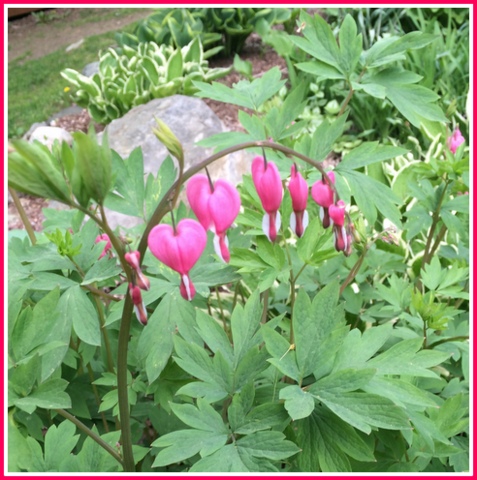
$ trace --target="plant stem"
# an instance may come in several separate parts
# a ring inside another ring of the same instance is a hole
[[[427,240],[425,248],[421,265],[421,269],[426,265],[424,264],[430,263],[432,256],[430,252],[431,245],[436,228],[438,223],[440,219],[440,212],[447,188],[449,184],[449,180],[446,180],[444,187],[437,206],[432,216],[433,220],[429,231]]]
[[[153,227],[159,223],[164,216],[173,206],[178,197],[182,183],[210,164],[226,155],[248,148],[259,147],[270,148],[301,159],[318,169],[328,179],[321,163],[281,145],[266,141],[254,141],[240,144],[221,151],[205,159],[184,173],[180,170],[178,178],[164,195],[158,204],[147,225],[139,243],[138,249],[142,261],[147,245],[148,236]],[[117,378],[118,384],[118,403],[120,415],[124,461],[124,470],[129,472],[135,471],[130,427],[129,408],[127,389],[127,355],[131,318],[133,306],[130,296],[127,294],[119,330],[118,347]],[[124,259],[124,253],[121,244],[107,224],[103,208],[100,206],[102,220],[98,219],[89,211],[81,206],[80,209],[91,217],[108,235],[117,253],[130,282],[130,271]],[[266,322],[268,306],[268,290],[264,295],[265,304],[262,320]],[[331,181],[330,186],[338,198],[337,192]],[[174,199],[170,203],[170,198]]]
[[[447,228],[445,224],[443,224],[441,228],[436,237],[436,239],[429,254],[429,258],[431,259],[435,253],[440,244],[444,237],[447,230]]]
[[[127,357],[129,338],[129,334],[133,308],[133,304],[130,295],[127,295],[125,301],[119,332],[118,343],[117,377],[118,401],[120,419],[121,437],[123,449],[124,463],[124,472],[135,472],[135,464],[132,449],[132,439],[130,423],[130,411],[128,398],[127,367]]]
[[[55,409],[56,412],[76,425],[83,432],[90,437],[111,455],[117,461],[123,466],[123,460],[119,454],[107,443],[98,435],[90,429],[84,424],[79,420],[68,412],[62,409]]]
[[[354,91],[352,87],[350,85],[350,90],[342,105],[337,117],[341,116],[345,112],[346,108],[350,101],[354,93]]]
[[[108,300],[112,301],[117,302],[121,301],[121,298],[119,298],[113,295],[107,293],[103,291],[102,290],[90,285],[82,285],[82,289],[83,288],[89,291],[94,294],[102,297]]]
[[[363,252],[355,264],[350,271],[340,288],[340,290],[339,294],[341,295],[346,287],[352,282],[361,267],[368,250],[368,248],[364,248]]]
[[[19,214],[23,224],[33,246],[36,244],[36,237],[32,226],[15,190],[9,186],[8,189],[11,195],[16,208]]]
[[[300,269],[295,276],[294,281],[295,279],[295,283],[299,277],[308,265],[307,263],[304,263],[302,267]]]
[[[464,340],[468,340],[469,338],[469,336],[462,335],[464,336],[458,336],[446,338],[442,339],[431,344],[427,346],[428,349],[432,348],[438,345],[448,342]]]
[[[96,295],[93,295],[94,300],[98,313],[98,317],[100,325],[101,330],[103,334],[104,343],[106,351],[108,366],[108,370],[112,373],[114,373],[114,364],[108,333],[105,324],[104,311],[103,313],[102,307],[103,307],[99,299]]]

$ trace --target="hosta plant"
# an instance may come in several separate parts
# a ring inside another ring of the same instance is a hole
[[[209,68],[200,40],[196,38],[184,47],[176,48],[163,44],[158,46],[155,42],[141,43],[134,47],[124,45],[120,54],[112,47],[99,56],[99,73],[94,74],[91,79],[72,69],[64,69],[61,74],[70,84],[74,90],[73,97],[77,104],[88,109],[91,116],[96,122],[104,124],[122,116],[134,107],[146,103],[151,100],[177,94],[192,95],[196,90],[192,82],[196,80],[208,82],[226,75],[231,70],[224,68]]]

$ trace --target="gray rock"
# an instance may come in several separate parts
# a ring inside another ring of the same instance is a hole
[[[151,173],[156,174],[162,162],[168,154],[165,148],[153,134],[152,129],[156,127],[155,116],[166,123],[182,144],[185,158],[185,170],[197,164],[213,153],[213,149],[206,149],[195,144],[201,140],[222,132],[226,130],[219,118],[214,113],[201,99],[179,95],[154,100],[134,108],[121,118],[113,121],[105,129],[108,135],[110,147],[116,151],[122,158],[127,158],[136,147],[140,146],[143,152],[145,173]],[[224,178],[235,184],[241,181],[242,174],[249,171],[251,160],[253,156],[250,152],[242,151],[227,156],[211,165],[209,170],[213,178]]]
[[[71,134],[62,128],[49,126],[38,126],[31,134],[29,139],[30,143],[36,140],[46,145],[50,148],[50,150],[55,140],[57,140],[60,142],[65,141],[71,145],[73,140]]]
[[[88,77],[92,77],[94,74],[99,73],[99,61],[98,61],[87,64],[84,68],[83,67],[82,74]]]

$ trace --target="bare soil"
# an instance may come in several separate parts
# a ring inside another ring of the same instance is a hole
[[[133,22],[147,17],[154,10],[150,9],[138,8],[128,14],[120,13],[120,9],[106,8],[60,8],[46,10],[8,21],[8,62],[18,58],[29,60],[39,58],[60,49],[68,46],[86,37],[100,34],[110,31],[119,29]]]
[[[81,9],[55,9],[51,14],[52,20],[47,23],[39,23],[32,14],[10,23],[8,27],[9,61],[16,58],[29,59],[37,58],[74,43],[87,36],[114,30],[145,17],[152,11],[147,9],[140,9],[136,12],[117,18],[104,18],[107,12],[109,17],[113,8],[108,12],[101,8],[89,9],[96,11],[97,16],[94,22],[81,22]],[[247,40],[244,49],[240,55],[243,60],[251,61],[253,76],[257,78],[274,66],[278,66],[286,77],[286,66],[284,60],[272,49],[262,43],[258,35],[252,34]],[[239,107],[212,100],[205,99],[206,103],[216,114],[229,130],[243,130],[238,120]],[[25,209],[34,229],[38,231],[42,229],[43,214],[41,209],[49,205],[47,201],[30,196],[20,194],[22,204]],[[70,132],[81,131],[86,132],[91,121],[87,111],[83,109],[81,113],[62,117],[55,120],[54,125],[61,127]],[[13,204],[9,202],[8,215],[8,230],[22,228],[22,223]],[[233,59],[218,57],[209,61],[210,67],[228,67],[233,63]],[[234,71],[218,81],[230,86],[237,82],[241,79],[238,73]],[[103,126],[95,125],[97,131],[102,130]]]

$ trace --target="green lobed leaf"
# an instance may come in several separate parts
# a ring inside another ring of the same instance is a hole
[[[77,176],[78,180],[72,181],[73,191],[85,208],[85,198],[91,198],[100,204],[103,204],[105,198],[108,193],[111,186],[112,174],[111,152],[107,142],[107,136],[103,136],[103,144],[99,146],[94,129],[91,129],[88,135],[81,132],[77,132],[73,134],[74,142],[74,151],[76,159],[72,180]],[[79,193],[79,199],[77,193]]]
[[[353,195],[360,210],[370,223],[374,224],[377,217],[377,210],[379,210],[383,216],[399,227],[401,226],[401,214],[396,205],[402,202],[392,191],[388,186],[360,172],[342,169],[338,166],[334,171],[342,176],[347,180]],[[372,191],[373,195],[368,194]]]
[[[342,161],[339,165],[339,169],[356,169],[378,162],[395,158],[395,157],[406,154],[407,150],[402,148],[386,145],[381,145],[377,142],[363,142],[362,144],[352,150],[343,157]]]
[[[369,369],[357,369],[351,368],[349,369],[345,369],[322,378],[316,382],[309,386],[308,392],[318,395],[324,392],[335,394],[339,394],[362,389],[371,381],[377,370]]]
[[[101,336],[99,318],[96,310],[85,291],[78,285],[68,289],[62,296],[58,304],[58,308],[65,317],[69,316],[71,320],[74,329],[79,338],[84,342],[90,345],[101,346]]]
[[[242,451],[246,451],[254,457],[265,458],[272,460],[281,460],[289,457],[299,452],[301,450],[292,442],[285,439],[285,435],[280,432],[272,431],[265,432],[258,432],[242,437],[235,443]]]
[[[289,421],[289,417],[283,405],[275,402],[267,402],[254,407],[246,416],[242,425],[234,430],[234,432],[241,435],[254,433],[258,431],[267,430],[274,427],[278,427],[283,425]]]
[[[409,375],[419,377],[427,377],[434,378],[438,375],[427,368],[442,363],[449,355],[448,353],[436,351],[417,351],[421,348],[423,339],[419,337],[400,341],[379,355],[373,358],[367,362],[367,366],[376,369],[379,375]]]
[[[133,150],[127,159],[123,160],[114,150],[111,158],[113,171],[115,176],[114,193],[110,192],[105,200],[105,206],[115,211],[129,215],[140,217],[144,217],[144,202],[145,196],[144,173],[144,168],[142,151],[140,147]]]
[[[319,400],[344,421],[367,434],[371,433],[371,426],[392,430],[406,429],[410,428],[407,415],[405,411],[386,398],[371,394],[365,393],[353,392],[334,394],[323,391],[314,396]]]
[[[296,359],[296,354],[288,342],[281,334],[266,326],[262,328],[262,333],[268,352],[273,356],[268,361],[284,374],[298,382],[300,378],[300,374]]]
[[[419,388],[405,380],[393,378],[381,377],[376,377],[371,379],[369,383],[363,387],[363,390],[367,392],[388,398],[397,405],[404,407],[408,406],[427,407],[438,407],[436,402],[431,394]]]
[[[71,408],[71,399],[64,391],[69,383],[63,379],[50,379],[40,385],[34,390],[27,397],[21,398],[15,401],[15,405],[28,413],[32,413],[38,407],[47,409],[62,408],[64,409]]]
[[[173,339],[176,325],[175,318],[181,315],[181,310],[178,311],[177,304],[174,300],[173,295],[166,295],[152,314],[140,335],[137,348],[139,360],[145,367],[147,377],[150,383],[156,380],[166,365],[171,355],[173,348]]]
[[[199,453],[203,456],[210,455],[225,445],[227,438],[227,434],[218,434],[214,432],[199,430],[179,430],[167,434],[160,437],[151,444],[153,447],[166,447],[158,453],[152,467],[159,467],[173,464],[191,457]]]
[[[362,35],[357,35],[357,26],[355,21],[351,15],[347,14],[340,27],[339,34],[339,47],[341,55],[341,62],[344,71],[348,77],[353,73],[358,63],[362,50]]]
[[[197,407],[190,404],[170,404],[171,409],[178,418],[187,425],[195,429],[220,434],[228,435],[228,429],[224,424],[221,415],[208,403],[203,398],[197,398]]]
[[[100,259],[87,271],[83,280],[82,285],[88,285],[92,283],[106,280],[116,276],[121,273],[121,268],[117,264],[116,258],[110,258],[106,255]]]
[[[339,338],[333,338],[333,331],[339,330],[344,324],[344,320],[342,308],[337,306],[339,291],[338,282],[332,282],[322,289],[311,302],[308,296],[304,290],[300,290],[295,301],[293,320],[293,327],[295,334],[296,357],[301,379],[307,376],[332,360],[332,353],[337,351],[339,344]]]
[[[235,84],[233,88],[229,88],[222,84],[214,82],[210,85],[202,82],[192,82],[199,90],[196,96],[209,98],[215,100],[245,107],[255,111],[267,100],[277,93],[285,83],[285,80],[280,80],[281,74],[278,67],[274,67],[259,78],[252,81],[242,80]]]
[[[76,428],[74,424],[67,421],[62,421],[57,427],[54,425],[50,426],[45,436],[45,464],[47,471],[61,471],[61,465],[67,457],[69,457],[79,440],[80,436],[75,434],[76,432]]]
[[[304,391],[297,385],[291,385],[280,390],[279,394],[279,398],[285,401],[285,408],[292,419],[296,420],[308,417],[313,411],[315,407],[315,402],[313,397],[308,392]]]
[[[259,327],[262,313],[262,309],[258,289],[249,297],[244,307],[236,306],[232,314],[231,321],[231,325],[234,348],[234,366],[237,366],[241,359],[246,355],[250,348],[256,345],[260,342],[255,334]]]
[[[315,81],[319,81],[322,79],[331,79],[340,80],[346,77],[336,68],[326,63],[316,60],[314,61],[302,62],[295,64],[295,67],[307,73],[309,73],[318,77]]]

